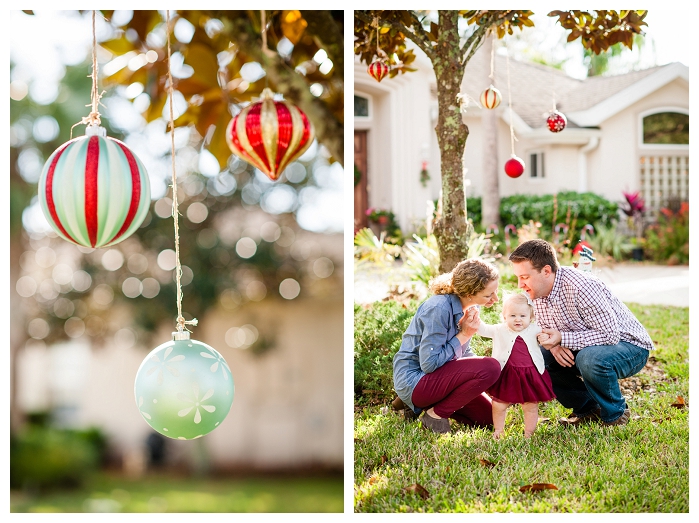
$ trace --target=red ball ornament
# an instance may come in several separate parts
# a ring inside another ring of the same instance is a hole
[[[567,120],[564,114],[558,111],[552,111],[546,120],[548,128],[552,132],[556,133],[564,130],[567,124]]]
[[[514,155],[505,163],[504,171],[507,175],[512,178],[516,178],[522,175],[525,169],[525,165],[522,159]]]
[[[367,70],[370,76],[371,76],[379,82],[388,74],[389,68],[384,62],[378,60],[373,62],[370,65]]]
[[[277,180],[288,165],[302,155],[314,140],[314,130],[306,115],[294,105],[286,101],[274,101],[272,91],[266,87],[261,94],[261,100],[246,107],[230,121],[226,131],[226,140],[233,153],[262,171],[273,181]]]
[[[491,84],[486,90],[484,90],[480,97],[480,102],[482,106],[487,109],[493,109],[499,106],[502,97],[500,91]]]
[[[85,136],[76,138],[60,146],[46,161],[39,180],[38,195],[42,210],[49,223],[59,236],[67,241],[87,248],[101,248],[116,244],[126,239],[138,229],[148,213],[151,201],[149,177],[143,164],[123,142],[106,136],[106,129],[97,125],[88,125]]]

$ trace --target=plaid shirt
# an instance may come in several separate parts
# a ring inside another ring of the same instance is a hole
[[[541,327],[558,330],[562,338],[560,345],[574,351],[590,346],[601,345],[617,345],[621,340],[649,350],[654,349],[652,340],[644,327],[627,307],[616,297],[612,294],[605,284],[595,277],[569,267],[559,267],[556,273],[553,287],[548,296],[539,298],[533,301],[538,323]]]

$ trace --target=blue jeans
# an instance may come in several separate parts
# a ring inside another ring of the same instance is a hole
[[[573,415],[585,415],[600,406],[602,421],[610,422],[619,418],[627,407],[625,400],[621,393],[618,380],[638,373],[645,366],[650,351],[621,340],[618,344],[609,346],[589,346],[574,352],[575,364],[571,367],[562,367],[548,350],[541,348],[546,368],[549,372],[557,399],[565,408],[573,408]]]

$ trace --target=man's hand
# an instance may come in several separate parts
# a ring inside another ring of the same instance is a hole
[[[542,331],[537,338],[540,344],[547,350],[551,350],[552,348],[560,345],[562,339],[561,334],[558,330],[552,329],[542,329]],[[543,334],[549,335],[547,339],[542,336]]]
[[[573,352],[569,349],[558,345],[550,349],[550,352],[554,357],[559,364],[564,367],[572,367],[575,361]]]

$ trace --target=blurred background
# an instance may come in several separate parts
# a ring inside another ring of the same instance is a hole
[[[343,412],[343,11],[171,11],[175,129],[183,316],[200,320],[191,337],[215,347],[228,361],[236,386],[231,412],[217,429],[194,442],[162,438],[140,416],[132,390],[139,365],[152,349],[172,338],[177,312],[170,144],[166,82],[167,52],[165,11],[96,11],[101,124],[110,136],[124,141],[145,165],[150,178],[152,202],[148,216],[135,234],[115,246],[98,250],[79,247],[56,236],[38,204],[37,185],[44,163],[55,149],[71,138],[71,128],[90,112],[92,63],[92,11],[10,11],[10,88],[11,456],[11,511],[162,512],[311,512],[342,511]],[[256,100],[266,86],[298,106],[315,126],[316,141],[276,182],[231,153],[224,139],[225,125],[246,105]],[[84,135],[84,125],[72,128],[72,137]]]

